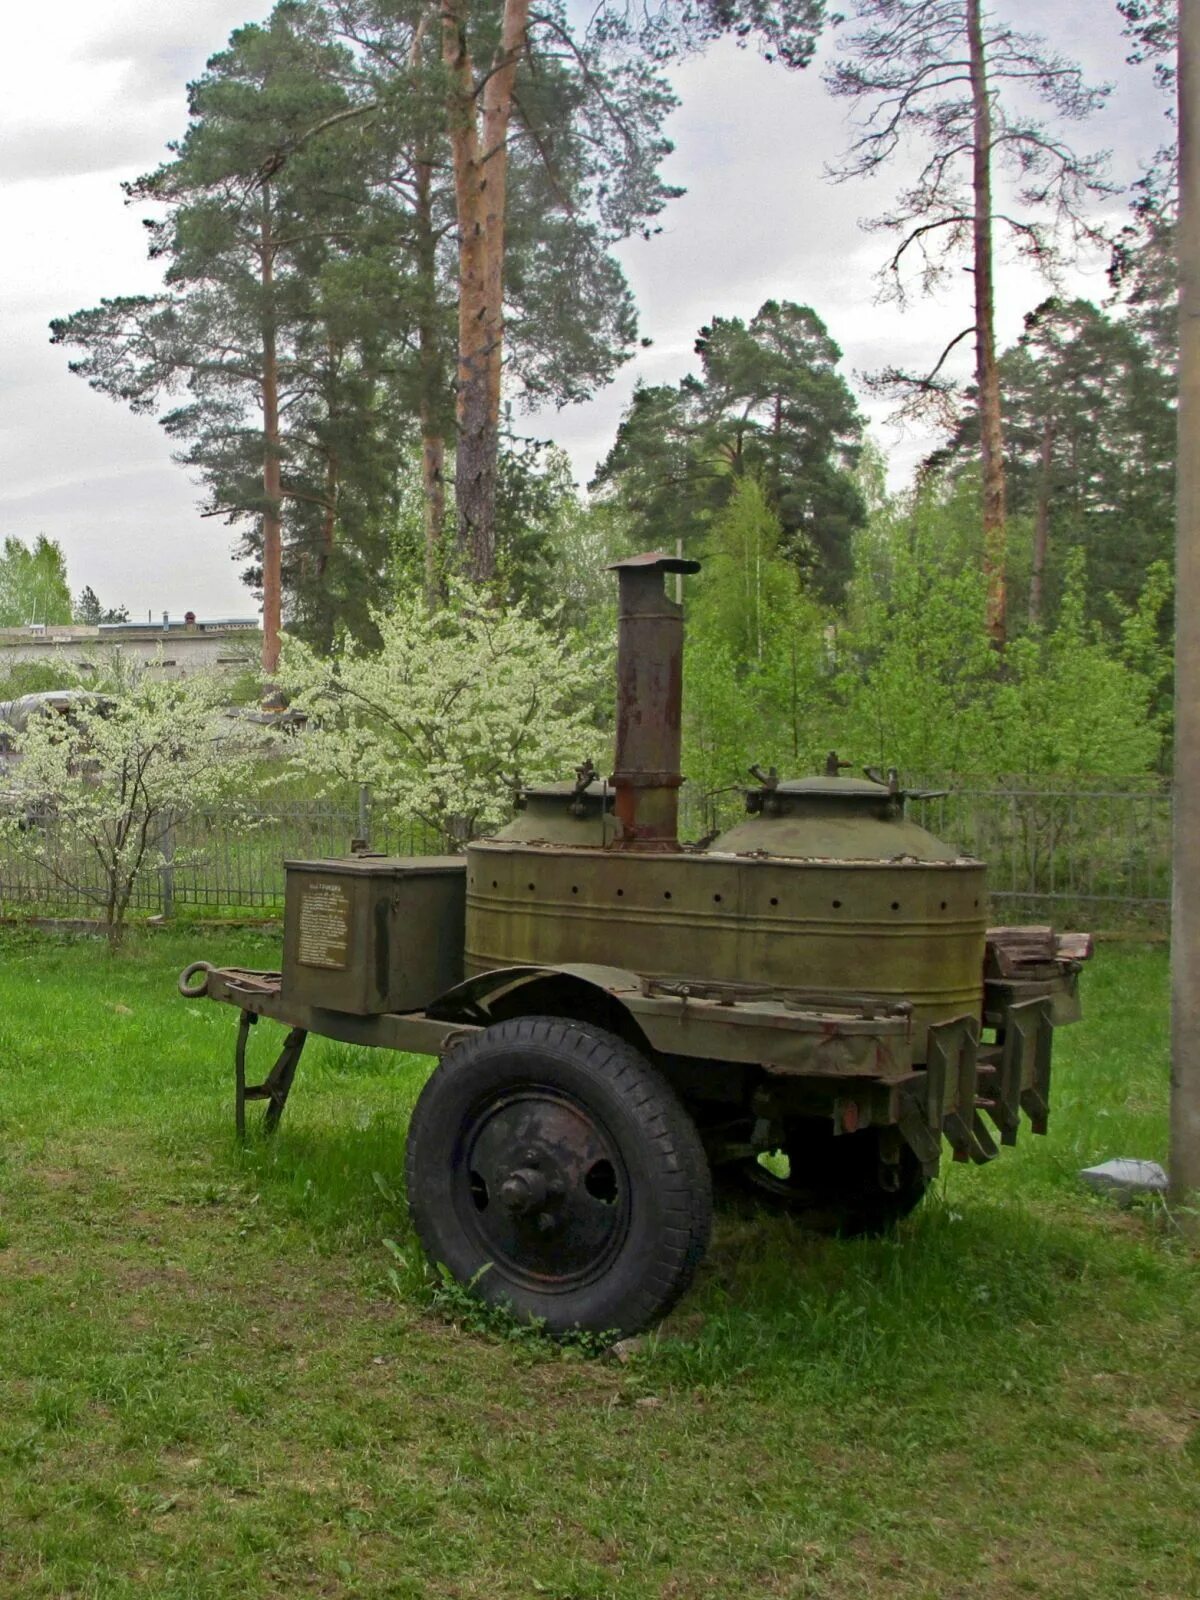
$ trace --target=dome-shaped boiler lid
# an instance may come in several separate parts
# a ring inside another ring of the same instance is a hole
[[[894,768],[884,777],[869,768],[863,778],[842,776],[843,763],[831,752],[822,775],[780,781],[774,770],[751,769],[760,784],[746,791],[747,819],[722,833],[709,847],[712,852],[761,853],[795,858],[870,861],[910,860],[935,862],[959,859],[958,852],[905,815],[905,799],[929,797],[928,792],[904,791]]]
[[[611,785],[598,777],[592,763],[588,761],[577,769],[576,779],[525,786],[515,798],[515,812],[511,821],[493,836],[497,839],[518,842],[600,847],[611,842],[616,830],[613,814],[614,791]]]

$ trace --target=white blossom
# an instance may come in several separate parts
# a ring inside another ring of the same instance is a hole
[[[349,642],[337,657],[325,660],[296,640],[285,641],[280,683],[313,723],[296,741],[291,763],[329,788],[349,783],[370,785],[374,798],[404,820],[419,820],[438,830],[450,847],[508,819],[514,790],[528,783],[563,778],[608,740],[597,731],[595,711],[601,671],[593,649],[575,637],[561,637],[521,607],[496,610],[479,591],[460,584],[443,606],[431,612],[417,595],[374,617],[382,647],[370,653]]]
[[[230,720],[222,705],[227,685],[214,673],[167,681],[149,671],[119,673],[102,687],[78,677],[74,687],[89,691],[75,698],[66,715],[47,710],[34,713],[13,740],[15,759],[4,775],[0,830],[12,846],[67,888],[101,903],[111,943],[120,943],[132,894],[141,875],[163,866],[163,845],[173,817],[222,802],[228,810],[246,790],[255,749],[249,729]]]

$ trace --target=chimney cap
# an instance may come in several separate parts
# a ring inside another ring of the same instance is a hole
[[[681,557],[659,550],[628,557],[611,564],[607,570],[613,571],[634,570],[644,570],[671,573],[693,574],[701,571],[701,563],[696,560]]]

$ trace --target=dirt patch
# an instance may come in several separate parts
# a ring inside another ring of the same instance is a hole
[[[1161,1407],[1147,1406],[1130,1409],[1126,1414],[1126,1423],[1140,1434],[1169,1449],[1182,1451],[1187,1448],[1200,1423],[1200,1410],[1186,1409],[1171,1412]]]
[[[71,1191],[80,1192],[84,1186],[82,1182],[84,1174],[79,1167],[67,1168],[45,1167],[31,1165],[26,1168],[27,1175],[46,1188],[58,1191]]]

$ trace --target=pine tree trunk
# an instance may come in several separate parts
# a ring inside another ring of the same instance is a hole
[[[316,592],[310,603],[312,641],[323,653],[332,651],[336,635],[337,605],[335,598],[327,588],[326,579],[337,540],[337,517],[340,476],[340,463],[336,452],[331,448],[326,451],[324,466],[319,541],[311,567]],[[293,577],[298,590],[306,589],[310,578],[308,552],[304,551],[299,558],[299,573]]]
[[[975,302],[976,377],[980,423],[983,507],[983,562],[987,582],[986,625],[993,644],[1000,650],[1006,643],[1006,514],[1000,388],[995,349],[991,174],[992,129],[980,0],[967,0],[967,20],[974,121],[973,144],[973,271]]]
[[[323,502],[320,529],[320,540],[316,563],[317,580],[323,580],[335,547],[337,535],[338,498],[340,483],[340,461],[336,450],[330,445],[326,448],[323,478]],[[338,406],[336,385],[341,352],[333,335],[327,332],[325,344],[328,397],[325,405],[331,421]]]
[[[419,306],[418,315],[419,420],[422,448],[422,485],[425,597],[430,608],[436,605],[442,593],[443,558],[442,552],[445,518],[445,444],[441,407],[443,376],[437,326],[436,245],[432,211],[433,164],[418,160],[416,166],[415,224]]]
[[[321,540],[316,566],[318,578],[323,578],[334,550],[336,541],[337,502],[339,482],[339,461],[336,453],[331,448],[326,455],[324,478],[324,502],[321,521]]]
[[[263,467],[264,508],[262,522],[263,625],[262,670],[268,682],[278,668],[282,619],[281,569],[282,565],[281,468],[277,348],[273,291],[274,245],[272,236],[270,186],[264,182],[262,193],[261,245],[262,328],[263,362],[262,389],[264,462]]]
[[[422,395],[420,421],[422,436],[422,463],[425,595],[431,609],[436,605],[444,590],[442,552],[445,516],[445,440],[443,434],[433,426]]]
[[[486,583],[495,573],[495,514],[503,328],[503,281],[508,129],[516,68],[528,25],[529,0],[505,0],[500,45],[479,96],[467,36],[471,0],[442,0],[443,54],[451,79],[449,120],[459,237],[459,330],[456,467],[455,478],[459,552],[469,578]]]
[[[772,482],[773,508],[778,514],[782,493],[782,441],[783,399],[781,391],[774,397],[772,432]]]
[[[1031,628],[1039,627],[1043,614],[1044,575],[1048,551],[1050,503],[1052,481],[1053,449],[1056,433],[1054,420],[1048,417],[1045,421],[1040,451],[1038,494],[1036,508],[1030,586],[1028,615]]]

